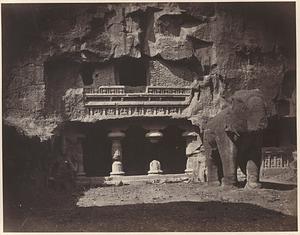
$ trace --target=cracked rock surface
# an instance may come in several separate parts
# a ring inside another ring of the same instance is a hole
[[[193,97],[186,116],[201,127],[206,119],[215,116],[226,103],[226,99],[237,90],[259,88],[265,94],[270,117],[277,114],[274,101],[280,92],[284,78],[295,72],[295,22],[293,3],[279,4],[189,3],[147,3],[103,4],[40,4],[21,6],[4,6],[3,22],[4,38],[3,53],[4,57],[3,72],[3,115],[5,123],[33,136],[37,136],[44,140],[49,139],[57,126],[66,121],[79,121],[86,120],[82,107],[79,89],[90,84],[91,74],[98,69],[100,78],[94,80],[93,85],[114,84],[113,75],[113,66],[118,59],[125,57],[146,60],[149,64],[150,81],[159,85],[192,86],[195,79],[203,83],[203,76],[211,77],[206,85],[199,88],[197,98]],[[23,118],[31,120],[32,125],[36,126],[36,132],[23,122]],[[41,127],[45,129],[42,133],[38,131]],[[40,126],[48,125],[47,129]]]

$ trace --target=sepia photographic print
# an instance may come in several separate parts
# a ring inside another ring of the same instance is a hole
[[[287,2],[150,2],[42,3],[1,3],[2,41],[2,140],[3,232],[221,232],[243,232],[298,231],[297,204],[297,146],[296,111],[296,1]]]

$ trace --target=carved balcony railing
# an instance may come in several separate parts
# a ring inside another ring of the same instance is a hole
[[[181,113],[189,104],[191,92],[191,88],[187,87],[173,87],[151,86],[146,86],[146,92],[142,93],[125,93],[125,86],[101,86],[97,88],[84,88],[84,95],[85,105],[88,115],[113,116],[170,116],[183,114]]]
[[[90,88],[84,88],[84,93],[89,95],[92,94],[124,94],[125,92],[125,86],[120,86],[114,85],[116,86],[101,86],[97,88],[92,87]]]

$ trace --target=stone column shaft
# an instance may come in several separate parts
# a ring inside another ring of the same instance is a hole
[[[123,170],[122,159],[122,148],[121,139],[125,137],[125,135],[123,132],[117,131],[113,131],[108,134],[109,139],[110,137],[112,141],[112,159],[113,161],[112,166],[112,170],[110,174],[112,176],[118,176],[123,175],[125,174]]]
[[[78,142],[80,146],[81,151],[80,152],[78,155],[78,167],[77,174],[78,176],[82,176],[86,175],[84,167],[83,158],[83,154],[82,143],[84,139],[84,137],[79,137],[78,140]]]
[[[187,131],[183,133],[183,136],[186,140],[186,155],[187,159],[185,173],[187,174],[191,174],[196,173],[196,172],[198,168],[198,154],[200,150],[200,148],[199,150],[201,144],[200,140],[196,137],[198,137],[198,135],[196,132],[192,131]]]

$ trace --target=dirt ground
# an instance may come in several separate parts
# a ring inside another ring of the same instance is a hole
[[[297,231],[297,189],[295,185],[264,183],[262,189],[249,191],[242,188],[232,189],[224,189],[220,187],[212,187],[198,183],[188,182],[167,183],[155,182],[150,184],[137,185],[133,184],[128,185],[99,187],[76,190],[72,192],[60,192],[54,191],[41,193],[38,197],[28,202],[20,202],[18,206],[11,203],[4,203],[4,231],[9,232],[89,232],[185,232],[224,231]]]

